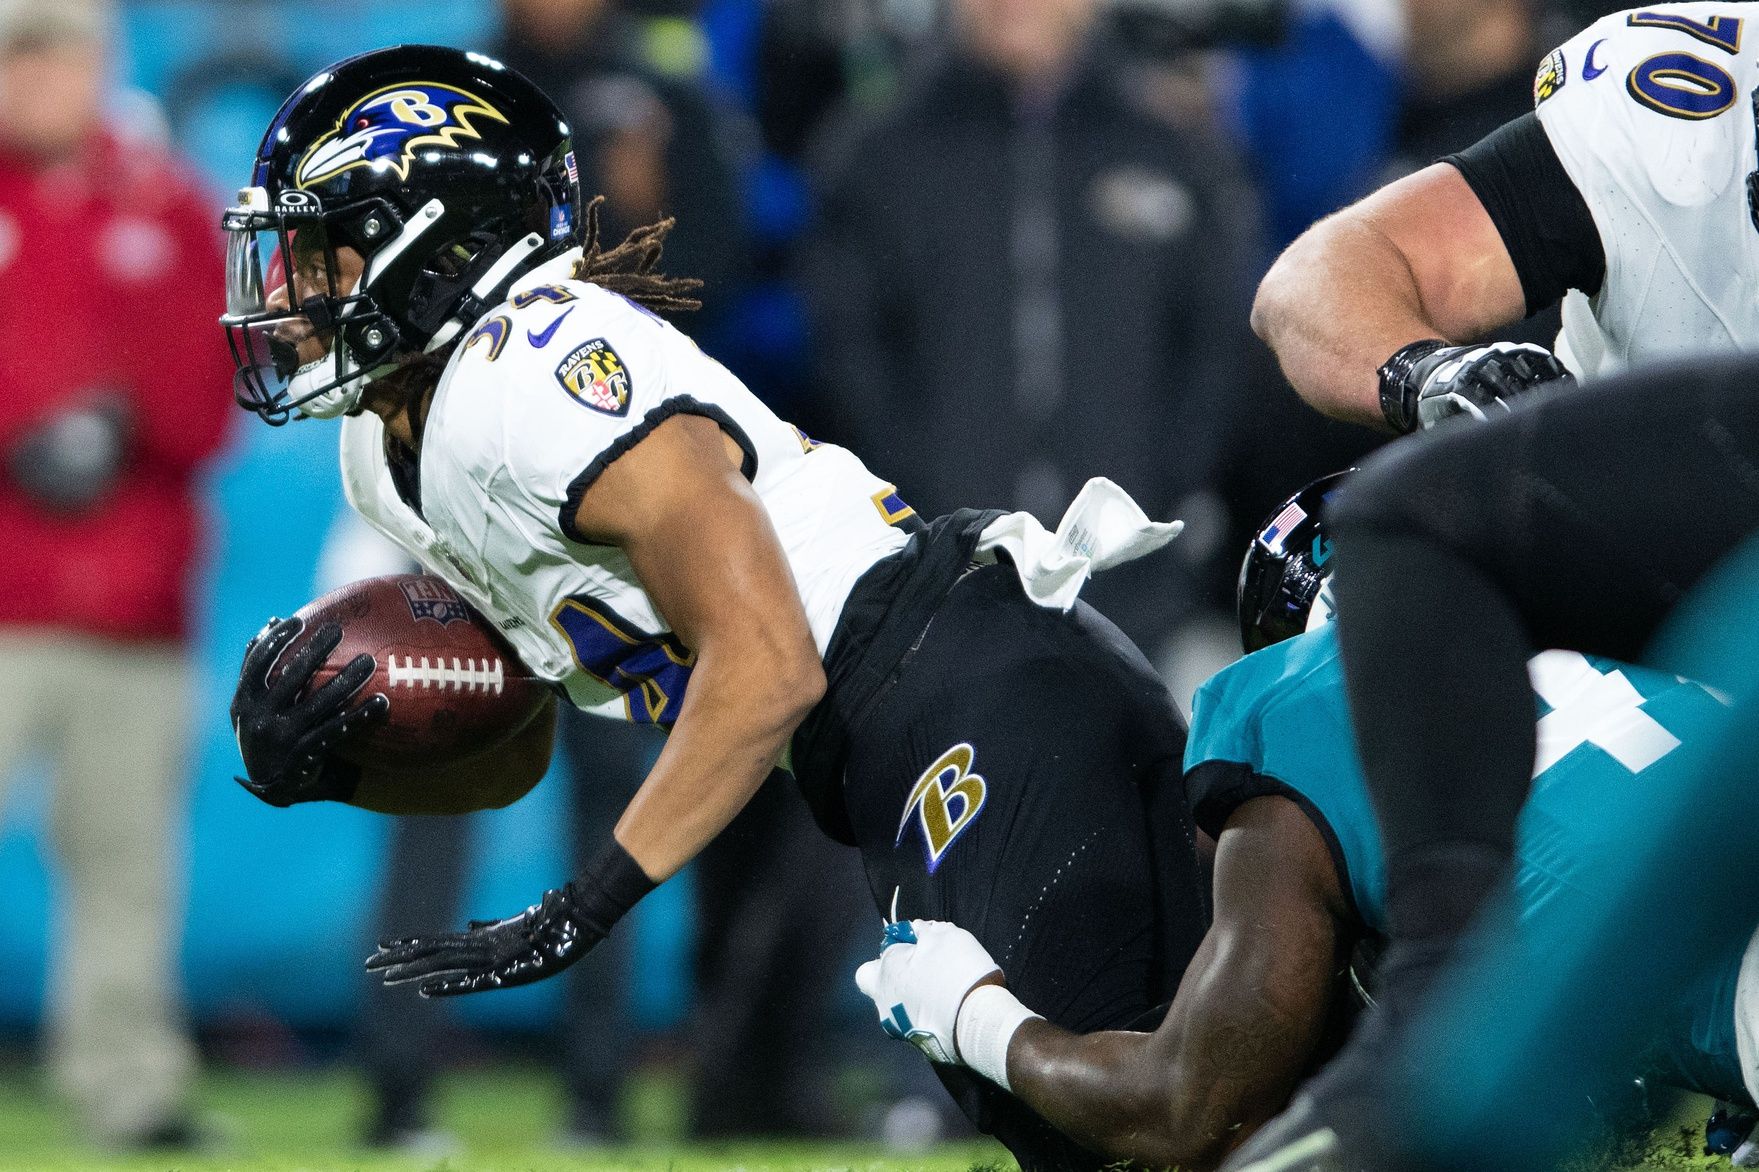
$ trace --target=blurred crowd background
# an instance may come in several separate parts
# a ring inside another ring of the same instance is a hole
[[[271,811],[240,790],[226,707],[246,638],[338,581],[398,567],[343,517],[332,427],[308,422],[273,431],[230,407],[222,331],[183,326],[219,314],[218,215],[281,98],[327,61],[404,40],[484,48],[548,88],[573,123],[583,188],[604,193],[608,234],[675,214],[666,269],[708,281],[704,310],[680,324],[807,434],[851,446],[924,516],[966,505],[1029,509],[1050,525],[1089,475],[1117,479],[1156,517],[1184,516],[1188,532],[1167,551],[1097,580],[1089,596],[1160,663],[1179,696],[1238,652],[1230,599],[1243,538],[1280,496],[1362,455],[1375,439],[1302,408],[1246,325],[1252,289],[1278,250],[1319,216],[1486,133],[1530,106],[1533,70],[1547,49],[1614,5],[1581,0],[297,0],[0,0],[0,543],[0,677],[0,1038],[49,1067],[99,1139],[119,1145],[179,1141],[189,1126],[180,1092],[196,1060],[259,1065],[357,1064],[368,1075],[362,1137],[391,1145],[436,1142],[429,1100],[433,1072],[510,1053],[555,1064],[567,1093],[559,1130],[583,1144],[620,1136],[629,1073],[658,1063],[694,1087],[696,1134],[872,1134],[929,1087],[903,1047],[887,1048],[847,978],[877,937],[855,857],[817,838],[792,793],[767,791],[714,852],[655,896],[571,979],[436,1008],[372,989],[358,965],[374,935],[509,913],[567,877],[576,849],[606,832],[655,747],[631,731],[571,720],[550,782],[511,809],[470,819],[391,821],[336,807]],[[155,988],[151,939],[163,941],[174,978]],[[164,1087],[118,1107],[115,1086]]]

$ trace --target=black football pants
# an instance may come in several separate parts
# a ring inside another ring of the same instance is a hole
[[[1394,445],[1369,461],[1340,494],[1329,518],[1337,538],[1339,634],[1354,725],[1387,852],[1389,928],[1406,958],[1421,955],[1407,984],[1414,993],[1509,866],[1517,814],[1528,792],[1535,751],[1535,704],[1525,664],[1538,649],[1557,647],[1637,661],[1673,607],[1724,555],[1759,528],[1759,359],[1740,358],[1661,368],[1540,399],[1491,424],[1453,426]]]
[[[1025,597],[1012,567],[1000,564],[972,570],[953,586],[915,646],[852,730],[844,796],[877,908],[902,918],[942,918],[968,929],[986,946],[1025,1005],[1073,1031],[1155,1027],[1207,925],[1207,894],[1195,859],[1180,781],[1185,729],[1166,689],[1134,645],[1085,603],[1066,613],[1038,607]],[[966,1070],[936,1069],[972,1121],[1007,1144],[1025,1170],[1099,1167],[1106,1163],[1075,1146],[1012,1098]]]

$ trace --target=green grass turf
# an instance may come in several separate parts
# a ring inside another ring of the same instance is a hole
[[[0,1172],[490,1172],[721,1172],[1013,1172],[1015,1165],[1001,1148],[986,1141],[943,1145],[919,1154],[902,1154],[861,1143],[781,1143],[695,1144],[674,1140],[680,1116],[676,1087],[655,1079],[638,1086],[628,1105],[630,1129],[645,1140],[633,1146],[588,1151],[559,1148],[553,1141],[563,1112],[555,1079],[533,1070],[506,1068],[449,1076],[442,1085],[436,1120],[462,1141],[461,1151],[445,1158],[381,1155],[354,1146],[366,1103],[360,1082],[346,1073],[212,1073],[202,1080],[198,1104],[224,1137],[214,1153],[118,1157],[94,1149],[79,1141],[70,1116],[48,1096],[35,1076],[14,1067],[0,1072]],[[1587,1154],[1570,1172],[1686,1172],[1729,1168],[1727,1161],[1700,1155],[1704,1101],[1696,1100],[1621,1160],[1604,1153]]]
[[[0,1073],[0,1172],[495,1172],[594,1172],[624,1168],[640,1172],[707,1172],[729,1168],[756,1172],[901,1172],[907,1168],[935,1172],[1014,1169],[1002,1148],[987,1142],[944,1145],[914,1156],[891,1153],[876,1145],[853,1143],[789,1143],[693,1144],[653,1137],[631,1147],[585,1151],[558,1148],[553,1141],[563,1113],[555,1080],[529,1070],[502,1069],[447,1078],[437,1108],[438,1122],[460,1138],[463,1150],[444,1159],[391,1156],[360,1150],[354,1143],[365,1110],[362,1084],[346,1074],[220,1073],[203,1078],[199,1106],[225,1138],[214,1153],[118,1157],[81,1143],[69,1115],[44,1092],[37,1077],[16,1070]],[[677,1105],[664,1088],[647,1087],[630,1106],[635,1134],[654,1137],[676,1130]]]

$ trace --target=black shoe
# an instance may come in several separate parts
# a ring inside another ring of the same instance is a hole
[[[200,1146],[201,1140],[192,1121],[186,1117],[179,1117],[159,1124],[140,1135],[130,1146],[142,1151],[160,1151],[189,1149]]]
[[[590,1151],[611,1146],[617,1142],[606,1111],[597,1106],[575,1101],[568,1106],[565,1126],[556,1137],[556,1146],[567,1150]]]
[[[225,1117],[204,1114],[200,1118],[186,1113],[167,1118],[141,1131],[111,1139],[105,1146],[124,1152],[147,1153],[191,1152],[214,1154],[228,1149],[234,1137]]]

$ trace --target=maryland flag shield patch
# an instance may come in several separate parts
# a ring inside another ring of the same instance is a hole
[[[555,373],[557,380],[569,395],[586,407],[614,416],[624,416],[628,412],[632,396],[632,381],[630,373],[617,353],[604,338],[595,338],[577,347],[562,360]]]
[[[1565,85],[1568,76],[1567,63],[1561,49],[1551,51],[1541,63],[1536,73],[1533,89],[1535,105],[1541,104],[1552,96]]]

